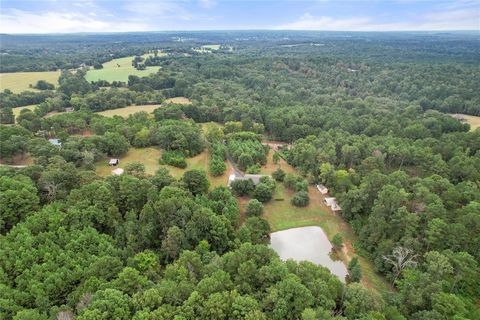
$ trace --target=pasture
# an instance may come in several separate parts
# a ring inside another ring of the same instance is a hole
[[[100,115],[108,117],[112,117],[116,115],[119,116],[126,118],[126,117],[137,112],[145,112],[150,113],[154,111],[156,109],[160,107],[160,105],[132,105],[134,106],[129,106],[127,107],[114,109],[98,112]]]
[[[146,76],[150,74],[155,73],[161,68],[157,66],[148,67],[144,70],[138,70],[132,66],[132,61],[134,58],[134,56],[130,56],[128,57],[114,59],[103,64],[103,69],[92,69],[88,70],[86,74],[85,79],[90,82],[92,81],[105,80],[109,82],[117,81],[128,82],[128,76],[133,75],[141,77]],[[141,57],[147,58],[153,54],[146,54]]]
[[[0,73],[0,91],[8,89],[15,93],[19,93],[23,91],[37,91],[36,89],[30,88],[30,85],[34,86],[39,80],[44,80],[57,86],[58,86],[58,80],[60,75],[60,71],[46,71],[44,72],[24,72],[4,73]]]

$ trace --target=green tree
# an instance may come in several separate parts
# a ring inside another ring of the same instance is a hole
[[[194,195],[202,194],[207,193],[210,185],[210,183],[206,175],[205,171],[201,170],[191,170],[185,172],[182,178],[182,181],[185,185],[188,190]]]
[[[246,212],[247,216],[251,217],[252,216],[259,216],[263,213],[264,207],[261,202],[256,199],[251,199],[246,206]]]

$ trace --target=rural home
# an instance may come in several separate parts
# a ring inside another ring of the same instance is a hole
[[[111,158],[109,161],[109,166],[115,166],[119,164],[119,159],[115,158]]]
[[[322,195],[326,195],[328,192],[328,188],[322,184],[317,184],[316,186],[318,190]]]
[[[60,146],[62,145],[60,141],[58,140],[60,139],[48,139],[48,140],[52,145],[56,146]]]
[[[340,206],[338,204],[336,200],[336,198],[332,197],[326,197],[324,200],[325,205],[326,205],[331,208],[334,212],[340,211],[342,210]]]
[[[233,181],[240,180],[252,180],[253,184],[256,185],[259,183],[261,178],[264,177],[270,177],[269,175],[251,174],[246,174],[243,176],[238,176],[234,174],[231,174],[229,177],[227,186],[230,187],[230,186]]]
[[[120,175],[124,173],[124,169],[120,168],[119,168],[112,170],[112,174],[115,175]]]

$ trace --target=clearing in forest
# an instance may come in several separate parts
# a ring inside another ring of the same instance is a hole
[[[175,104],[180,104],[185,105],[193,103],[187,98],[185,97],[173,97],[175,98],[169,98],[167,99],[162,103],[166,104],[170,104],[168,103]]]
[[[114,115],[120,116],[125,118],[132,114],[139,112],[144,112],[151,113],[156,109],[160,107],[160,105],[135,105],[131,106],[128,106],[128,107],[113,109],[99,112],[97,113],[103,116],[110,117],[116,116]]]
[[[159,160],[161,156],[161,152],[160,149],[152,147],[142,148],[137,148],[131,147],[127,153],[119,158],[120,162],[118,166],[109,166],[109,157],[99,160],[95,165],[97,174],[101,176],[108,176],[112,174],[112,170],[117,168],[121,168],[125,169],[125,165],[132,162],[142,162],[145,166],[145,173],[153,175],[157,171],[160,166],[159,164]]]
[[[20,107],[12,108],[13,113],[15,117],[15,121],[16,123],[16,119],[20,114],[20,112],[24,109],[28,109],[33,111],[34,109],[37,105],[27,105],[29,106],[24,106]]]
[[[22,72],[4,73],[0,73],[0,91],[5,91],[3,90],[8,89],[15,93],[19,93],[23,91],[38,91],[38,90],[30,87],[30,85],[33,87],[40,80],[44,80],[57,86],[58,86],[58,80],[60,75],[60,71],[45,71],[43,72]]]
[[[358,242],[358,239],[351,228],[341,215],[333,213],[324,203],[324,196],[313,185],[309,185],[308,191],[310,199],[310,204],[306,207],[295,207],[290,202],[295,193],[289,190],[284,187],[283,183],[277,182],[276,190],[272,200],[264,204],[265,208],[265,212],[263,216],[269,223],[273,232],[297,227],[312,226],[317,226],[321,227],[331,242],[335,234],[340,233],[343,239],[344,245],[339,257],[347,266],[349,262],[354,256],[360,254],[354,249],[354,244]],[[359,256],[360,264],[362,268],[362,284],[378,291],[391,291],[392,287],[381,275],[375,272],[371,261],[367,258]],[[260,174],[270,174],[277,169],[278,166],[287,173],[292,172],[296,172],[296,170],[282,159],[280,159],[279,165],[274,165],[272,157],[274,152],[270,149],[267,159],[267,164],[262,167]],[[244,208],[251,198],[242,197],[239,201],[243,216]]]
[[[91,82],[92,81],[104,80],[110,82],[117,81],[128,82],[128,76],[133,75],[141,77],[157,72],[161,68],[158,66],[150,66],[143,70],[138,70],[132,66],[133,55],[128,57],[114,59],[103,64],[103,69],[92,69],[88,70],[85,77],[87,81]],[[141,56],[145,58],[153,54],[145,54]]]
[[[480,116],[475,116],[463,114],[449,114],[452,116],[457,119],[462,119],[461,121],[465,122],[469,124],[471,128],[471,131],[473,131],[478,128],[480,128]]]

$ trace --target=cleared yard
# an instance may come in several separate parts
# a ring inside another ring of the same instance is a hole
[[[165,100],[164,103],[166,104],[170,103],[175,104],[182,104],[187,105],[185,104],[190,104],[192,103],[188,98],[184,97],[173,97],[175,98],[170,98]]]
[[[15,93],[18,93],[24,91],[37,91],[36,89],[30,88],[30,85],[34,86],[39,80],[44,80],[57,86],[58,84],[58,80],[60,75],[60,71],[46,71],[44,72],[26,72],[4,73],[0,73],[0,90],[8,89]]]
[[[118,166],[108,166],[109,158],[105,158],[101,160],[96,163],[96,171],[98,175],[103,176],[110,176],[113,169],[120,168],[124,169],[126,164],[137,161],[144,164],[146,173],[153,175],[158,169],[160,167],[159,162],[161,155],[160,149],[151,147],[143,148],[135,148],[131,147],[127,153],[119,158],[120,162]]]
[[[187,158],[187,168],[182,169],[167,165],[162,165],[170,171],[171,175],[177,179],[181,178],[184,173],[189,170],[204,170],[207,174],[211,185],[211,189],[218,186],[226,186],[228,181],[228,177],[233,171],[231,164],[227,161],[227,169],[223,175],[217,177],[211,176],[208,172],[208,157],[209,159],[208,151],[205,149],[203,152],[196,156],[191,158]]]
[[[85,77],[88,82],[92,81],[105,80],[109,82],[117,81],[128,82],[128,76],[133,75],[141,77],[146,76],[150,74],[155,73],[161,68],[157,66],[152,66],[148,67],[144,70],[138,70],[132,66],[132,61],[134,58],[134,56],[124,57],[125,58],[114,59],[108,62],[104,63],[102,69],[89,69]],[[153,54],[144,54],[143,57],[145,58]]]
[[[141,112],[143,111],[149,113],[153,112],[156,109],[160,107],[160,105],[136,105],[132,106],[129,106],[124,108],[120,108],[103,111],[97,113],[103,116],[110,117],[117,115],[117,116],[126,117],[137,112]]]

